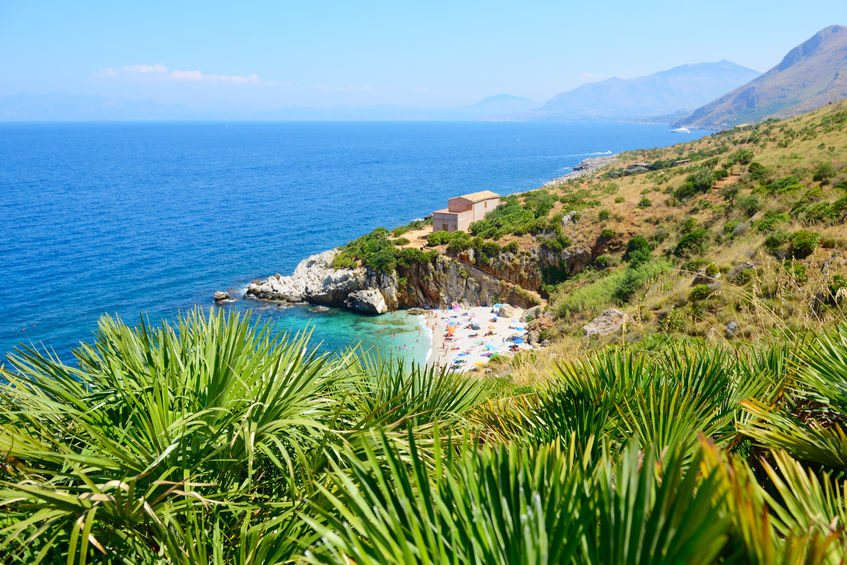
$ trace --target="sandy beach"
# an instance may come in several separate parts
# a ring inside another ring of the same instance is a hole
[[[455,307],[448,309],[432,309],[426,315],[426,326],[432,330],[432,346],[427,363],[443,367],[450,367],[459,371],[466,371],[485,365],[492,356],[499,355],[512,356],[518,351],[531,348],[525,342],[527,324],[521,320],[524,313],[523,309],[515,308],[513,317],[499,316],[501,304],[487,307]]]

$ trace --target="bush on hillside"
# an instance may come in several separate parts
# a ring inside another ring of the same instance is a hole
[[[806,230],[798,230],[790,235],[791,251],[794,258],[802,259],[812,254],[819,244],[820,238],[819,234]]]
[[[678,256],[685,256],[685,255],[702,253],[705,248],[708,232],[704,228],[699,228],[685,234],[677,244],[674,250],[674,254]]]
[[[642,236],[638,235],[631,238],[627,245],[623,258],[628,261],[629,261],[631,266],[635,266],[650,260],[652,249],[650,243]]]
[[[770,233],[764,242],[764,246],[768,253],[772,255],[777,255],[784,251],[789,239],[788,234],[782,230],[778,229]]]
[[[827,162],[828,163],[821,163],[814,169],[812,179],[816,182],[827,183],[830,181],[836,176],[837,172],[835,168],[831,163]]]

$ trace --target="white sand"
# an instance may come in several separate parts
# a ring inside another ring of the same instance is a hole
[[[518,308],[513,318],[498,317],[497,313],[500,305],[489,307],[472,307],[460,309],[451,309],[431,310],[427,315],[427,326],[433,330],[432,348],[428,362],[443,367],[453,367],[461,372],[486,364],[491,354],[511,356],[516,352],[509,350],[513,342],[508,339],[514,335],[526,339],[526,323],[520,321],[524,311]],[[519,350],[532,348],[525,343],[516,344]],[[455,327],[453,335],[449,335],[449,327]],[[480,329],[472,329],[472,325],[477,325]]]

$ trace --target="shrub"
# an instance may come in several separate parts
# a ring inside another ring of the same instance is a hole
[[[765,184],[772,175],[772,171],[759,163],[754,161],[749,164],[748,168],[749,178],[754,181],[763,184]]]
[[[723,174],[713,171],[707,167],[700,167],[695,172],[688,176],[683,184],[677,189],[673,193],[677,199],[682,200],[689,198],[699,193],[704,193],[710,191],[717,180],[726,176],[725,170]]]
[[[600,239],[605,240],[610,240],[614,238],[615,234],[614,230],[610,228],[606,228],[601,231],[600,235]]]
[[[720,269],[713,262],[706,267],[705,271],[708,276],[712,276],[713,277],[717,275],[720,271]]]
[[[796,258],[804,258],[812,254],[819,244],[820,236],[814,232],[806,230],[799,230],[791,234],[790,239],[791,249],[792,255]]]
[[[697,285],[692,288],[689,294],[689,299],[693,302],[701,301],[707,298],[712,294],[713,291],[708,285],[702,284],[701,285]]]
[[[775,255],[784,249],[784,248],[788,242],[788,234],[782,230],[776,230],[768,235],[764,242],[764,246],[768,253]]]
[[[652,279],[661,273],[668,270],[671,266],[664,260],[643,263],[636,266],[631,265],[625,272],[623,279],[619,282],[613,293],[614,298],[624,303],[627,302]]]
[[[835,303],[838,291],[844,288],[847,288],[847,278],[839,274],[835,274],[829,282],[828,286],[830,293],[830,302]]]
[[[788,221],[788,216],[784,213],[778,213],[774,211],[767,211],[764,215],[763,219],[759,220],[756,224],[757,231],[764,233],[768,233],[775,230],[778,224]]]
[[[708,233],[705,229],[702,228],[696,229],[684,235],[677,244],[673,253],[678,256],[683,256],[692,253],[701,253],[704,249]]]
[[[597,216],[599,221],[604,221],[608,220],[610,216],[610,212],[607,210],[603,209],[598,212],[598,216]]]
[[[827,162],[819,164],[813,171],[813,181],[818,182],[826,183],[833,179],[836,176],[837,172],[835,168],[832,164]]]
[[[659,329],[664,333],[669,333],[682,332],[685,326],[683,314],[680,311],[672,309],[659,319]]]
[[[738,221],[729,221],[723,226],[722,231],[725,235],[731,236],[733,235],[734,229],[741,223]]]
[[[645,238],[639,235],[638,235],[631,238],[627,245],[624,255],[624,259],[630,262],[630,266],[635,266],[649,260],[651,256],[651,246]]]
[[[625,202],[625,198],[621,196],[619,196],[614,199],[615,204],[616,203],[621,203]]]
[[[758,212],[760,205],[758,198],[754,195],[751,195],[744,197],[736,199],[736,207],[749,217],[751,217]]]
[[[730,167],[736,164],[749,165],[752,161],[754,157],[754,153],[748,149],[739,149],[730,155],[726,163],[726,166]]]
[[[605,255],[599,255],[594,261],[594,266],[600,270],[608,268],[610,264],[610,258]]]
[[[639,201],[638,206],[640,208],[646,208],[652,206],[652,201],[648,198],[644,197]]]
[[[393,243],[398,246],[401,246],[409,244],[411,242],[407,238],[401,237],[393,241]]]
[[[513,241],[504,246],[503,249],[508,252],[514,254],[518,252],[519,250],[519,245],[517,242]]]

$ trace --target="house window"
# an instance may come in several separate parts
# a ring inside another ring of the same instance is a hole
[[[446,224],[442,224],[442,228],[440,228],[444,231],[448,231],[448,225]]]

